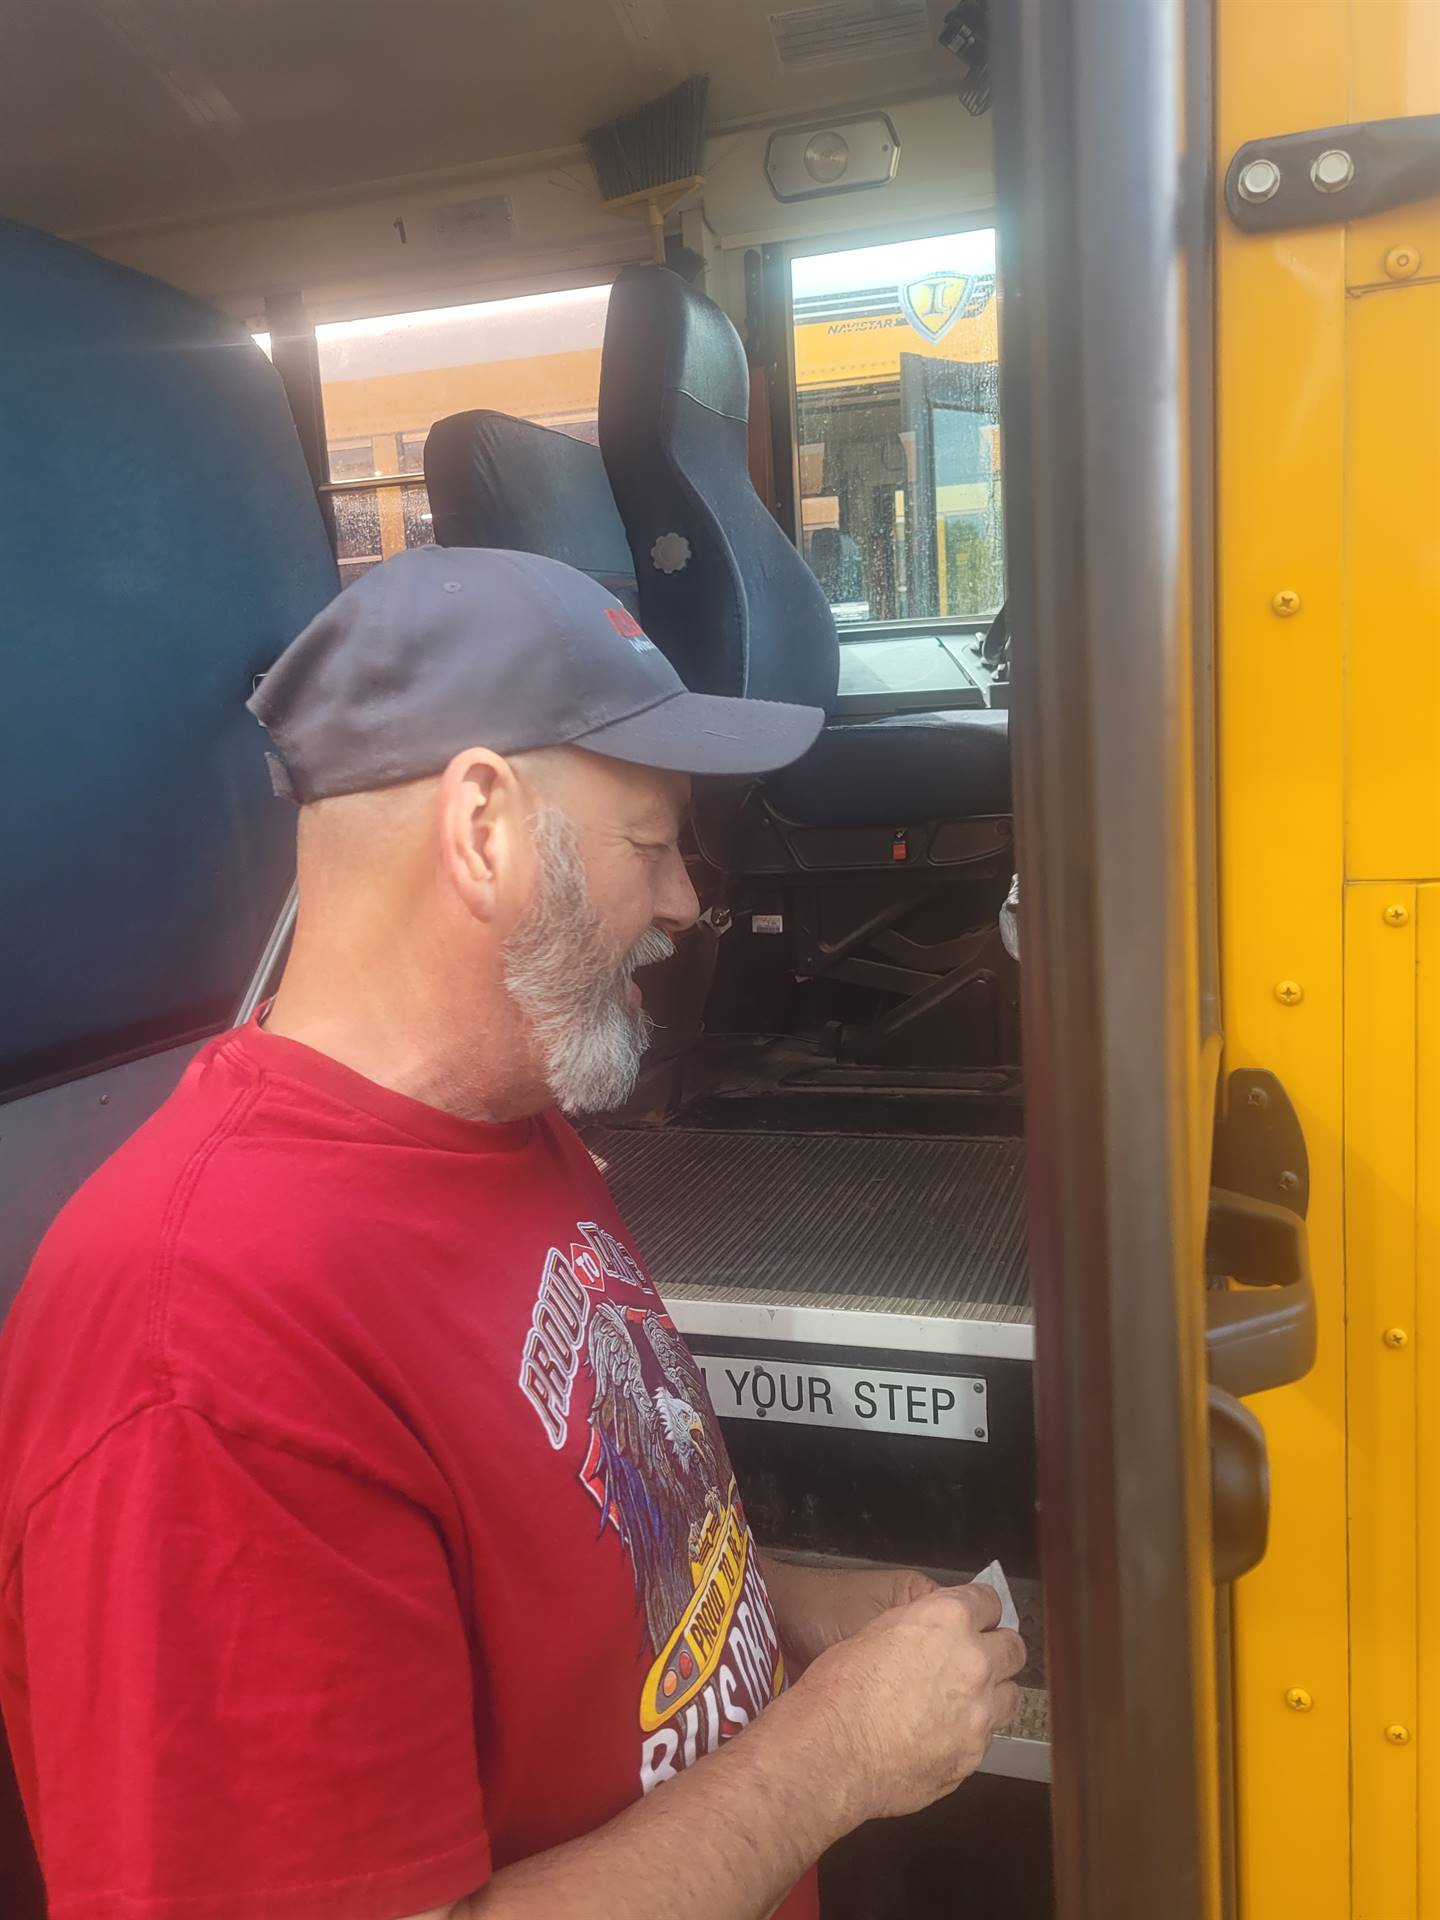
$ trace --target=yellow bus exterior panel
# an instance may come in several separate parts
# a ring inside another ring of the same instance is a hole
[[[1221,209],[1218,218],[1217,682],[1222,965],[1227,1070],[1252,1064],[1277,1072],[1294,1103],[1308,1142],[1311,1177],[1309,1240],[1319,1308],[1318,1365],[1302,1384],[1256,1400],[1272,1461],[1272,1538],[1266,1561],[1235,1590],[1235,1639],[1238,1889],[1241,1920],[1350,1920],[1350,1837],[1343,1216],[1343,696],[1344,230],[1242,236]],[[1217,174],[1242,142],[1289,128],[1340,123],[1347,116],[1348,11],[1342,0],[1309,0],[1303,5],[1221,0],[1218,11]],[[1301,613],[1277,613],[1276,596],[1299,594]]]
[[[1350,557],[1348,870],[1353,877],[1423,879],[1440,875],[1440,779],[1436,778],[1440,717],[1440,197],[1353,221],[1346,229],[1346,283],[1349,294]],[[1357,121],[1440,113],[1440,7],[1431,0],[1352,0],[1348,62],[1350,95],[1346,119]]]
[[[1419,1916],[1440,1915],[1440,1756],[1432,1748],[1440,1733],[1440,887],[1428,886],[1417,889],[1417,1074],[1415,1311],[1412,1343],[1416,1424],[1416,1557],[1417,1561],[1416,1700],[1413,1753],[1416,1770]]]
[[[326,382],[324,398],[327,437],[332,441],[408,432],[426,432],[436,419],[468,409],[487,409],[548,422],[594,417],[600,374],[600,349],[579,349],[525,359],[513,358]]]
[[[799,323],[794,332],[796,390],[803,393],[837,387],[893,384],[899,380],[901,353],[930,360],[981,363],[998,361],[998,301],[992,298],[975,318],[958,320],[938,342],[924,338],[903,314],[860,317]]]
[[[1350,37],[1343,51],[1349,71],[1350,106],[1347,118],[1355,121],[1440,112],[1440,9],[1433,0],[1350,0]],[[1309,11],[1301,0],[1297,12]]]
[[[1437,745],[1440,741],[1440,278],[1426,283],[1398,283],[1351,295],[1347,302],[1349,338],[1349,674],[1348,871],[1353,878],[1440,877],[1440,780],[1437,776]],[[1440,269],[1439,231],[1433,249]]]
[[[1348,1281],[1349,1463],[1354,1920],[1409,1920],[1418,1913],[1416,1797],[1417,1672],[1416,1195],[1416,888],[1368,883],[1346,890],[1346,1252]]]

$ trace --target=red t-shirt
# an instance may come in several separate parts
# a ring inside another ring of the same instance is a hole
[[[50,1231],[0,1339],[0,1700],[56,1920],[394,1920],[470,1893],[504,1865],[585,1834],[743,1728],[784,1684],[776,1627],[725,1449],[703,1387],[583,1145],[556,1115],[500,1127],[466,1122],[381,1089],[316,1052],[250,1027],[209,1046],[159,1113],[83,1188]],[[792,1920],[816,1913],[813,1875],[781,1909]]]

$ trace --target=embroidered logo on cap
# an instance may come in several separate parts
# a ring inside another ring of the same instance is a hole
[[[634,651],[640,654],[658,650],[631,614],[623,608],[605,608],[606,617],[618,635],[628,640]]]

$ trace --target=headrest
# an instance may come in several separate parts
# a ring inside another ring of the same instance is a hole
[[[6,934],[0,941],[0,1096],[223,1025],[243,990],[283,902],[293,869],[294,811],[271,797],[262,733],[244,707],[255,679],[337,588],[336,570],[284,392],[272,368],[246,331],[178,291],[32,230],[0,221],[5,350],[0,359],[0,412],[12,457],[0,474],[0,575],[6,597],[0,631],[0,856]]]
[[[750,478],[747,432],[749,371],[740,339],[724,310],[678,276],[658,267],[623,269],[612,288],[603,347],[599,419],[600,447],[634,560],[642,624],[693,690],[831,707],[838,680],[838,642],[831,607],[808,565],[758,495]]]
[[[652,420],[663,395],[683,393],[714,414],[745,425],[749,408],[749,371],[740,337],[723,308],[670,270],[642,266],[623,269],[614,284],[606,318],[604,377],[608,379],[607,412],[619,427],[628,416],[639,427]]]
[[[501,547],[559,560],[591,575],[635,613],[637,606],[634,570],[627,541],[598,447],[569,435],[494,411],[478,410],[452,415],[435,423],[425,444],[424,467],[436,542],[441,546]]]

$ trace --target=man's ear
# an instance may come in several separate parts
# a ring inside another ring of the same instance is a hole
[[[438,800],[441,856],[445,872],[468,910],[477,920],[492,922],[505,917],[524,888],[528,871],[528,841],[523,829],[523,808],[519,782],[508,761],[487,749],[471,747],[454,756],[440,777]]]

